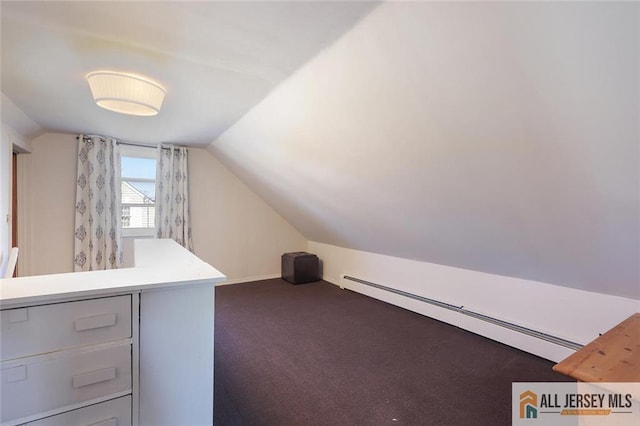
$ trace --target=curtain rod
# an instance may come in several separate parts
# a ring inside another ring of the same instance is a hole
[[[115,139],[117,144],[120,145],[134,146],[148,148],[153,149],[157,149],[157,146],[151,145],[147,145],[139,143],[119,140],[115,138],[110,139]],[[92,137],[96,137],[104,139],[108,137],[97,135],[83,135],[83,139],[89,139]],[[177,149],[183,146],[175,146],[171,147],[163,146],[163,144],[157,144],[163,149]],[[76,136],[77,141],[80,136]]]

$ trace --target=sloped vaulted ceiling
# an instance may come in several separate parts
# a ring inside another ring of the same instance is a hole
[[[1,90],[13,103],[47,132],[95,133],[142,143],[172,142],[203,147],[207,145],[268,94],[270,90],[378,5],[374,2],[270,1],[4,1],[0,2]],[[153,117],[133,117],[104,110],[94,104],[85,76],[90,72],[103,69],[141,74],[160,82],[168,92],[159,115]]]
[[[639,28],[640,4],[600,2],[455,3],[418,3],[392,2],[381,5],[334,44],[293,75],[208,147],[311,240],[356,249],[640,299],[639,100]]]

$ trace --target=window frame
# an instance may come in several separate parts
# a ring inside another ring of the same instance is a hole
[[[120,144],[120,157],[129,157],[151,159],[157,160],[157,148],[153,146],[139,146]],[[155,225],[149,228],[134,228],[130,227],[124,228],[121,223],[120,227],[122,238],[147,238],[156,236],[156,232]],[[155,183],[157,178],[150,179],[146,178],[129,178],[123,175],[122,169],[120,164],[120,169],[119,184],[121,189],[123,182],[142,182]],[[120,210],[124,207],[140,207],[140,204],[126,203],[122,203],[122,193],[120,196]],[[155,211],[155,202],[153,207]]]

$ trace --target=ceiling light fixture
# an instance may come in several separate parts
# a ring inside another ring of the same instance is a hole
[[[161,107],[166,93],[163,87],[147,78],[138,75],[109,71],[96,71],[90,73],[86,76],[94,99],[97,105],[108,110],[120,113],[139,116],[152,116],[157,115]]]

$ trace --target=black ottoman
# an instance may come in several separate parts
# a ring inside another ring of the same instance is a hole
[[[317,255],[304,252],[283,253],[281,260],[281,268],[282,278],[292,284],[299,284],[311,282],[319,280],[319,261]]]

